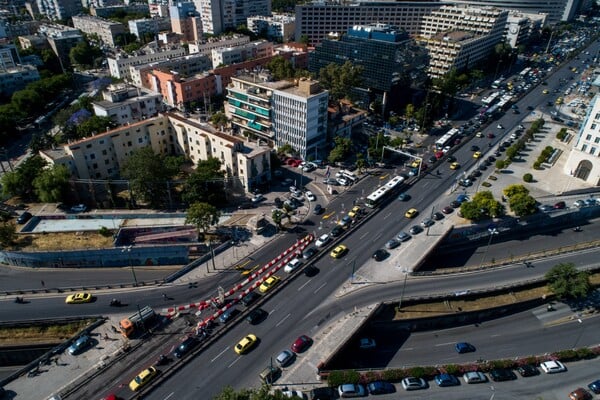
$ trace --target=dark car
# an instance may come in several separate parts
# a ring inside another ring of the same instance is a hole
[[[340,236],[344,231],[344,229],[340,226],[338,225],[333,228],[331,232],[331,236],[336,237]]]
[[[337,398],[337,395],[336,390],[330,387],[318,387],[320,388],[315,388],[310,391],[310,399],[313,400],[332,400]]]
[[[460,208],[461,204],[462,203],[456,200],[455,200],[450,203],[450,207],[455,208],[453,209]]]
[[[313,210],[313,213],[316,215],[318,215],[322,213],[324,209],[323,208],[320,204],[316,204]]]
[[[565,209],[566,207],[566,203],[564,201],[560,201],[560,202],[555,203],[553,207],[555,208],[553,209]]]
[[[535,376],[539,374],[539,371],[536,366],[528,364],[517,367],[517,370],[522,377],[528,377]]]
[[[429,156],[428,162],[432,163],[432,164],[436,162],[438,158],[435,156],[431,156],[430,158]]]
[[[72,355],[76,355],[84,351],[84,350],[92,345],[92,339],[87,335],[83,335],[74,341],[72,345],[68,348],[68,352]]]
[[[478,177],[482,175],[483,174],[479,171],[477,170],[473,170],[475,171],[472,171],[470,175],[475,176],[473,177]]]
[[[312,277],[318,274],[320,271],[318,268],[313,265],[309,265],[305,267],[303,271],[306,276],[308,277]]]
[[[308,259],[312,257],[313,255],[317,253],[317,249],[313,247],[309,247],[303,251],[302,256],[304,259]]]
[[[435,212],[432,216],[433,220],[437,221],[441,220],[445,218],[443,214],[439,212]]]
[[[276,208],[282,208],[283,206],[283,201],[278,197],[277,196],[274,200],[274,205],[275,203]]]
[[[259,294],[253,291],[251,292],[250,292],[241,299],[241,303],[245,306],[248,306],[256,301],[260,296]]]
[[[445,373],[443,373],[439,375],[436,375],[434,379],[437,385],[441,387],[453,386],[457,386],[461,384],[460,383],[458,379],[453,375]]]
[[[527,110],[531,110],[530,111],[534,110],[534,107],[530,105],[531,106],[527,106]]]
[[[250,312],[246,318],[247,322],[253,325],[256,325],[263,321],[268,315],[268,313],[264,310],[260,308],[256,308]]]
[[[479,146],[475,145],[472,145],[470,148],[471,151],[475,152],[480,150]]]
[[[455,344],[455,350],[460,354],[471,352],[475,352],[476,348],[472,345],[470,343],[464,342],[460,342]]]
[[[199,343],[197,339],[193,337],[187,337],[173,352],[173,356],[177,358],[181,358]]]
[[[382,261],[388,257],[389,255],[389,254],[386,250],[382,249],[379,249],[375,251],[372,257],[377,261]]]
[[[496,161],[496,158],[494,156],[491,156],[487,157],[486,161],[490,163],[490,164]]]
[[[368,387],[369,394],[374,395],[384,394],[395,393],[396,389],[394,385],[388,382],[384,381],[374,381],[376,382],[369,383],[367,387]]]
[[[409,231],[410,234],[415,235],[420,233],[424,230],[423,229],[420,225],[415,225],[411,227]]]
[[[498,368],[490,371],[490,376],[492,380],[497,382],[500,381],[505,381],[517,379],[515,374],[512,370],[505,368]]]
[[[239,207],[239,209],[251,209],[256,208],[256,205],[250,202],[244,202],[246,203],[242,203]]]
[[[451,205],[443,208],[442,211],[445,214],[450,214],[454,211],[454,207]],[[461,204],[457,205],[460,206],[460,205]]]
[[[410,199],[410,195],[409,195],[406,193],[400,193],[398,196],[398,200],[401,201],[408,201]]]
[[[594,393],[596,394],[600,394],[600,379],[597,380],[588,384],[588,388]]]
[[[448,156],[447,161],[447,162],[451,163],[456,161],[456,157],[452,156]]]
[[[232,319],[238,314],[239,314],[239,310],[234,307],[231,307],[220,315],[219,320],[222,323],[226,323],[230,321]]]
[[[311,346],[313,342],[311,338],[305,335],[300,335],[296,340],[291,346],[291,350],[295,352],[296,353],[300,353],[304,351],[309,347]]]
[[[32,218],[32,214],[30,212],[26,211],[25,211],[17,218],[16,222],[19,224],[23,224],[30,220]]]

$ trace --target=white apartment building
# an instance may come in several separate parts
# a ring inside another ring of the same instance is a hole
[[[139,38],[141,38],[148,33],[153,35],[165,30],[169,30],[171,27],[170,19],[166,18],[154,17],[156,18],[147,18],[141,19],[129,20],[128,23],[129,32],[135,35]]]
[[[254,15],[271,15],[271,0],[194,0],[196,7],[200,14],[202,19],[202,25],[204,33],[219,34],[227,29],[233,28],[246,23],[247,17]]]
[[[600,186],[600,95],[596,95],[588,107],[588,113],[574,141],[574,146],[570,153],[564,168],[565,173],[582,180],[593,186]]]
[[[234,34],[234,35],[225,37],[209,38],[202,42],[190,43],[188,44],[189,52],[190,54],[199,53],[204,54],[208,56],[212,56],[212,50],[223,48],[235,47],[244,45],[250,43],[250,37],[245,35]]]
[[[115,47],[115,38],[119,35],[126,33],[125,25],[101,18],[87,15],[79,15],[72,17],[74,27],[87,34],[95,34],[106,44],[112,47]]]
[[[318,149],[324,149],[326,145],[328,112],[327,113],[329,93],[321,88],[318,82],[302,77],[297,85],[273,92],[272,103],[272,113],[273,129],[275,133],[275,142],[277,147],[289,144],[301,154],[303,158],[313,154],[318,158]]]
[[[122,52],[113,57],[107,57],[110,74],[113,77],[131,82],[130,70],[130,66],[134,66],[139,65],[168,60],[174,57],[181,57],[187,54],[184,47],[176,47],[157,51],[146,49],[146,53],[135,56],[131,56]]]
[[[262,40],[235,47],[213,49],[211,52],[213,67],[216,68],[223,65],[229,65],[242,62],[247,60],[250,58],[259,58],[271,56],[274,54],[274,48],[273,43],[264,40]]]
[[[508,15],[508,11],[492,8],[481,8],[458,5],[456,6],[443,6],[438,10],[432,11],[431,15],[424,17],[421,30],[421,36],[417,40],[428,49],[430,60],[428,74],[433,78],[438,78],[443,76],[452,69],[461,70],[470,68],[491,53],[496,45],[504,41],[504,34]]]
[[[233,177],[238,179],[248,192],[256,185],[270,180],[270,148],[237,138],[231,135],[214,129],[211,125],[195,122],[174,113],[165,113],[153,118],[127,125],[78,141],[65,145],[62,150],[41,151],[40,155],[51,164],[66,165],[77,179],[111,179],[119,177],[120,168],[135,150],[150,146],[156,154],[182,155],[196,163],[212,156],[221,160],[223,170]]]
[[[146,64],[134,65],[129,68],[130,81],[134,86],[141,87],[147,87],[147,82],[144,81],[144,74],[145,74],[155,69],[170,70],[176,71],[184,76],[192,76],[212,69],[212,61],[208,56],[201,54],[192,54],[181,57],[175,57],[167,60]]]
[[[130,124],[155,116],[164,109],[162,101],[162,95],[159,93],[155,93],[125,84],[119,84],[115,85],[110,85],[102,93],[103,100],[91,102],[95,115],[110,117],[113,121],[119,125]]]
[[[266,33],[267,37],[271,40],[283,42],[293,41],[295,33],[295,18],[296,17],[284,14],[274,14],[271,16],[263,16],[261,15],[251,16],[247,18],[247,25],[248,29],[256,34]]]
[[[45,16],[51,20],[64,20],[83,11],[82,1],[78,0],[36,0],[35,2],[31,2],[32,5],[35,4],[35,6],[29,9]]]
[[[510,10],[507,18],[506,41],[511,47],[516,48],[522,44],[526,44],[535,33],[540,32],[545,25],[547,17],[547,14],[534,14],[530,13],[528,14],[513,10]]]

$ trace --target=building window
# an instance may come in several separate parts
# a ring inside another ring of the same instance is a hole
[[[594,130],[596,128],[597,124],[596,123],[592,123],[590,127],[590,129]]]
[[[586,151],[588,146],[586,145],[588,144],[584,144],[582,147],[582,151],[585,152]]]
[[[597,149],[595,148],[597,147],[591,147],[590,152],[591,155],[595,155]]]
[[[589,134],[587,135],[586,136],[586,140],[589,141],[591,140],[592,136],[593,135]]]
[[[596,137],[594,140],[594,143],[600,143],[600,137]]]

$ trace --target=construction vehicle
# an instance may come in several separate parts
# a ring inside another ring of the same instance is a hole
[[[154,311],[150,306],[145,306],[127,318],[121,319],[119,326],[121,332],[125,337],[129,338],[137,334],[140,330],[144,330],[151,321],[156,317],[156,313]]]

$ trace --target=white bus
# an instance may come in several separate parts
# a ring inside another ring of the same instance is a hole
[[[488,106],[495,102],[500,96],[500,92],[495,92],[482,99],[482,103]]]
[[[439,150],[443,150],[443,148],[451,144],[455,138],[459,133],[459,130],[456,128],[452,128],[445,134],[439,139],[435,142],[436,149]]]
[[[384,185],[380,187],[366,198],[365,204],[367,207],[374,208],[390,196],[394,195],[402,185],[405,179],[401,176],[396,176],[393,178]]]

